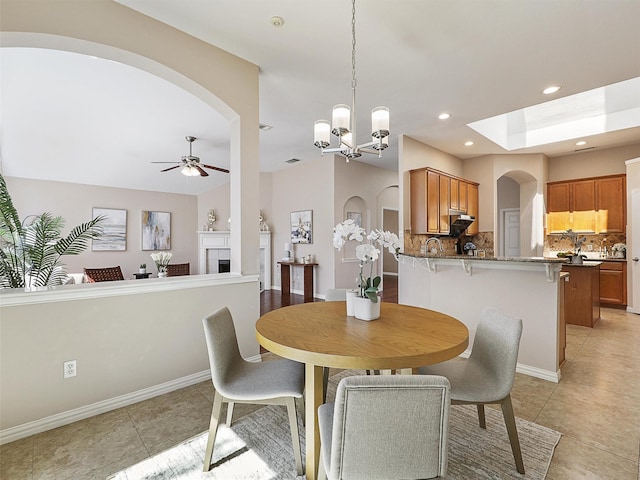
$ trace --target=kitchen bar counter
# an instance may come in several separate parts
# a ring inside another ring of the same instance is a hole
[[[567,263],[567,259],[552,257],[501,257],[485,256],[485,257],[457,254],[432,254],[430,253],[426,254],[414,251],[409,251],[402,254],[403,255],[417,258],[459,260],[486,261],[516,262],[535,263]]]
[[[436,310],[459,319],[468,327],[473,337],[483,309],[490,306],[523,320],[523,329],[516,371],[547,380],[558,382],[566,334],[560,315],[563,310],[562,297],[565,281],[559,282],[561,268],[567,263],[565,259],[536,257],[524,258],[479,257],[464,255],[430,255],[409,253],[399,255],[398,303]]]

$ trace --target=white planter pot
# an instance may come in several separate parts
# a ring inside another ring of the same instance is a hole
[[[355,300],[357,294],[357,290],[347,290],[346,295],[346,302],[347,316],[353,316],[355,315],[354,298]]]
[[[158,274],[158,278],[163,278],[167,277],[167,272],[159,272]]]
[[[139,274],[146,274],[146,269],[142,268],[139,269]]]
[[[367,298],[359,297],[354,297],[354,314],[356,318],[367,321],[374,320],[380,317],[380,307],[381,303],[380,299],[375,303]]]

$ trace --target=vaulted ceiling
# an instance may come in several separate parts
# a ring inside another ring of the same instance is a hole
[[[640,76],[640,3],[636,0],[485,0],[405,0],[401,2],[358,0],[356,7],[356,51],[358,132],[369,131],[369,113],[377,104],[389,107],[391,114],[390,146],[380,159],[372,156],[361,161],[391,169],[397,168],[397,137],[402,133],[462,159],[508,152],[467,126],[471,122]],[[229,180],[225,174],[212,173],[207,178],[180,176],[179,169],[160,174],[169,165],[150,164],[154,161],[178,162],[188,151],[185,135],[198,137],[192,149],[203,163],[229,168],[229,128],[222,116],[185,91],[145,72],[114,62],[67,52],[20,48],[1,48],[0,55],[2,96],[0,134],[1,171],[6,175],[192,194],[201,193]],[[289,167],[285,160],[296,158],[305,161],[317,158],[320,152],[313,146],[313,121],[330,118],[332,105],[351,102],[351,3],[347,0],[333,0],[296,2],[289,0],[190,0],[118,0],[122,4],[244,58],[260,66],[260,122],[274,128],[260,132],[260,170],[270,172]],[[640,142],[639,127],[586,137],[587,147],[603,148]],[[543,153],[551,157],[575,152],[577,138],[541,146],[519,149],[510,153]],[[545,96],[540,91],[551,84],[563,85],[557,95]],[[285,21],[277,28],[271,21],[276,15]],[[437,119],[442,111],[452,114],[448,120]]]

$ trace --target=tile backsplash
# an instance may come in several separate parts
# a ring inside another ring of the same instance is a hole
[[[589,252],[587,251],[600,252],[605,246],[611,253],[611,247],[617,243],[626,243],[626,235],[622,234],[585,234],[586,240],[582,247],[582,252]],[[559,234],[545,236],[544,252],[544,256],[555,257],[558,252],[565,252],[573,250],[573,245],[569,238],[564,238]]]
[[[494,241],[493,232],[480,232],[473,236],[464,236],[464,243],[469,242],[473,242],[476,246],[478,250],[484,250],[487,257],[494,256]],[[436,235],[416,234],[411,234],[405,230],[404,239],[404,252],[420,252],[421,245],[429,238]],[[445,254],[452,255],[456,254],[456,239],[445,236],[436,236],[441,242]],[[433,249],[433,243],[428,246]]]

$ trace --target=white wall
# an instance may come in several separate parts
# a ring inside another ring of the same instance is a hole
[[[398,177],[397,172],[375,167],[352,160],[347,164],[343,157],[336,156],[334,160],[335,164],[335,174],[334,178],[335,186],[335,214],[334,225],[339,222],[345,220],[347,211],[345,207],[351,197],[357,197],[363,201],[363,227],[369,232],[374,229],[382,227],[382,207],[398,208]],[[333,249],[335,268],[335,285],[326,288],[354,288],[360,265],[355,261],[343,262],[345,255],[342,251]],[[381,275],[380,265],[378,261],[374,265],[374,275]],[[329,244],[331,245],[332,224],[329,234]],[[343,250],[347,252],[347,247]]]
[[[553,157],[549,163],[549,181],[558,181],[618,174],[625,174],[625,161],[635,158],[640,157],[640,143],[631,145],[605,149],[597,149],[563,156]]]
[[[299,163],[286,169],[272,174],[272,196],[270,221],[274,262],[281,260],[284,254],[284,244],[290,241],[290,213],[294,211],[312,210],[313,231],[311,244],[294,244],[295,257],[303,257],[310,254],[315,255],[318,265],[315,270],[314,294],[322,295],[331,286],[333,275],[332,231],[334,218],[333,211],[334,181],[332,156],[326,156]],[[303,293],[303,280],[302,267],[294,267],[291,273],[293,293]],[[273,287],[280,288],[280,267],[275,265]]]
[[[46,212],[63,217],[65,224],[63,235],[67,235],[72,228],[91,219],[93,207],[123,209],[127,211],[127,234],[126,251],[92,251],[90,247],[82,254],[62,257],[68,273],[81,272],[86,268],[120,266],[125,277],[130,279],[141,263],[146,263],[148,272],[155,274],[156,270],[150,255],[152,251],[142,251],[141,223],[143,210],[159,211],[171,213],[171,251],[173,255],[171,263],[190,263],[192,272],[197,271],[198,257],[196,231],[198,227],[197,218],[197,200],[195,196],[85,185],[8,177],[6,181],[9,192],[21,219]]]
[[[164,393],[162,384],[174,382],[176,388],[207,379],[209,365],[201,318],[223,306],[228,306],[234,318],[241,352],[247,358],[258,354],[254,325],[259,315],[258,277],[232,278],[214,275],[141,280],[133,280],[103,284],[68,285],[53,291],[28,293],[6,290],[0,293],[2,330],[0,338],[0,428],[4,443],[6,435],[30,434],[77,420],[79,416],[90,416],[140,400],[141,390],[158,388],[157,394]],[[63,361],[77,360],[77,377],[63,379]]]
[[[410,229],[410,170],[419,168],[428,167],[432,168],[457,176],[463,177],[463,162],[458,158],[427,145],[405,135],[401,135],[398,140],[399,148],[399,194],[401,199],[400,228],[402,231],[402,235]],[[472,177],[465,177],[474,181],[479,181]]]

